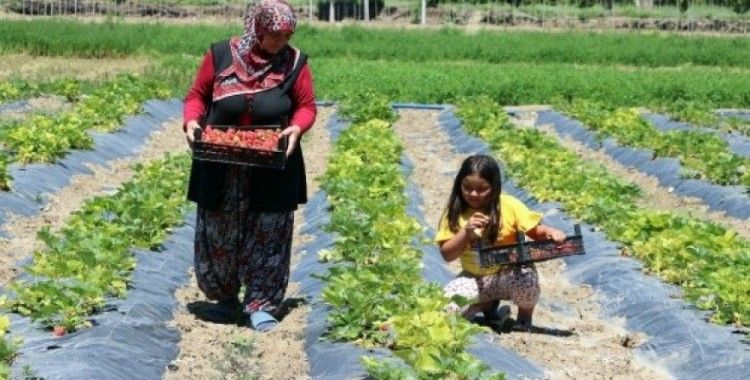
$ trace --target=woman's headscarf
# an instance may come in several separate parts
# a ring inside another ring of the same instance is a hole
[[[232,64],[218,75],[215,80],[213,99],[214,101],[230,96],[243,94],[250,98],[254,94],[277,86],[292,72],[299,58],[299,51],[287,45],[276,54],[272,56],[260,49],[260,40],[267,34],[277,32],[293,32],[297,22],[295,14],[290,5],[283,0],[255,0],[248,5],[245,20],[245,31],[241,37],[230,39],[230,45],[232,56]]]
[[[268,33],[285,31],[292,32],[295,30],[297,20],[294,12],[290,5],[282,0],[255,0],[248,5],[247,12],[244,22],[245,24],[245,31],[240,40],[238,51],[243,56],[250,52],[252,46],[256,45],[264,35]]]

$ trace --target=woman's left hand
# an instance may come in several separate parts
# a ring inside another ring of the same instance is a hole
[[[281,133],[283,137],[284,136],[289,136],[287,149],[286,153],[286,157],[288,157],[293,153],[296,148],[300,138],[301,132],[300,126],[292,125],[284,129]]]

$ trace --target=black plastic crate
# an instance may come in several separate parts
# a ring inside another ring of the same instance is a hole
[[[192,147],[192,154],[194,159],[204,161],[218,162],[236,165],[240,165],[280,169],[284,169],[286,164],[286,151],[288,144],[288,136],[281,136],[277,149],[272,151],[204,142],[201,140],[202,134],[202,130],[196,130]],[[226,130],[232,128],[239,130],[274,129],[279,132],[283,129],[282,125],[261,125],[239,126],[216,126],[212,125],[211,128],[215,129]]]
[[[581,233],[580,225],[576,224],[574,227],[574,235],[567,237],[562,243],[558,243],[552,240],[532,241],[525,241],[525,236],[520,231],[517,235],[517,243],[491,247],[480,248],[478,252],[481,267],[490,267],[496,265],[519,264],[534,262],[538,262],[571,256],[585,254],[585,250],[583,240]]]

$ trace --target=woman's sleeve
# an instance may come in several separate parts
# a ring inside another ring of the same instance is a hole
[[[214,72],[212,55],[209,50],[205,56],[196,75],[193,85],[187,93],[184,100],[183,117],[183,130],[186,130],[186,123],[191,120],[200,120],[211,101],[213,88],[213,72]]]
[[[292,90],[292,100],[294,103],[294,110],[290,124],[299,126],[303,134],[311,128],[314,123],[317,113],[317,109],[315,103],[315,96],[313,86],[312,74],[308,64],[305,63],[301,70]]]

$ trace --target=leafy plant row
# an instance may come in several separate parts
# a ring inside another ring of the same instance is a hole
[[[634,255],[643,261],[648,271],[682,287],[686,298],[700,308],[712,312],[711,321],[718,323],[730,323],[746,326],[750,323],[750,305],[747,301],[750,296],[750,243],[724,227],[679,214],[649,210],[636,205],[641,189],[607,172],[604,167],[581,160],[577,155],[561,146],[555,139],[533,129],[518,129],[513,127],[507,116],[497,104],[485,97],[461,103],[458,112],[467,130],[486,140],[504,162],[507,171],[517,183],[527,189],[540,201],[557,201],[563,204],[569,214],[600,227],[610,240],[623,243],[626,247],[625,253]]]
[[[71,149],[90,149],[94,141],[87,131],[92,130],[110,132],[116,130],[122,123],[124,117],[138,112],[145,101],[154,98],[165,98],[170,94],[156,81],[143,79],[131,74],[117,76],[114,80],[104,84],[88,95],[81,95],[81,100],[76,103],[72,110],[53,115],[34,115],[17,122],[6,124],[0,131],[0,142],[4,148],[0,155],[0,188],[9,189],[11,180],[7,172],[8,163],[16,161],[23,163],[38,162],[51,162],[62,157]]]
[[[750,137],[750,122],[738,118],[730,117],[721,117],[715,114],[713,105],[704,102],[690,101],[678,101],[666,105],[661,109],[666,112],[673,118],[677,120],[687,122],[697,126],[713,128],[726,133],[736,133]]]
[[[7,309],[29,317],[44,327],[63,326],[67,332],[90,326],[89,316],[99,310],[104,304],[104,297],[123,297],[126,293],[135,261],[130,249],[135,248],[156,250],[170,230],[182,222],[188,207],[184,193],[190,159],[185,153],[168,157],[145,166],[138,165],[133,179],[123,184],[115,195],[97,196],[86,202],[82,209],[74,213],[59,232],[53,232],[47,226],[38,232],[38,237],[46,247],[33,253],[34,261],[24,269],[33,280],[17,280],[10,285],[10,297],[3,302]]]
[[[679,159],[683,168],[683,176],[690,178],[704,179],[720,185],[744,185],[750,187],[750,158],[746,158],[733,153],[724,139],[717,135],[700,131],[685,131],[679,130],[664,132],[659,131],[644,118],[637,109],[616,108],[596,102],[577,100],[562,106],[565,111],[595,131],[600,138],[614,137],[620,144],[652,150],[656,157],[667,157]]]
[[[0,379],[10,379],[10,363],[15,356],[17,351],[17,342],[8,341],[5,336],[9,329],[10,325],[10,319],[5,315],[0,315]]]
[[[370,358],[362,358],[365,366],[372,377],[380,379],[414,379],[453,378],[457,379],[504,378],[502,374],[487,375],[487,366],[464,352],[471,336],[482,329],[471,325],[459,316],[442,312],[447,302],[439,286],[423,282],[421,278],[421,252],[410,244],[414,237],[422,234],[422,227],[406,213],[405,181],[399,163],[403,147],[394,135],[389,121],[377,119],[361,121],[365,114],[378,114],[393,118],[386,101],[380,101],[386,108],[379,110],[368,105],[357,104],[349,109],[358,121],[342,133],[329,160],[322,187],[327,192],[332,209],[330,223],[326,228],[338,235],[333,249],[320,252],[320,259],[335,261],[336,265],[323,277],[326,283],[322,298],[334,308],[328,318],[328,339],[353,342],[367,347],[380,346],[388,347],[407,363],[408,367]]]
[[[73,78],[63,78],[47,82],[31,82],[24,80],[17,79],[5,80],[0,80],[0,103],[37,96],[44,94],[51,94],[65,97],[68,101],[73,102],[77,100],[82,94],[85,88],[91,84],[85,84],[78,80]]]
[[[489,63],[528,62],[593,64],[602,65],[633,65],[654,67],[695,65],[750,68],[747,52],[750,48],[750,43],[743,37],[681,36],[677,34],[609,33],[579,31],[545,32],[521,31],[482,31],[470,34],[458,29],[426,30],[393,30],[356,27],[330,28],[299,25],[293,42],[312,57],[347,58],[417,62],[434,61],[472,61]],[[0,26],[0,51],[26,51],[37,55],[52,56],[119,57],[143,53],[170,54],[203,54],[212,41],[217,41],[239,32],[239,25],[177,25],[119,22],[91,23],[66,20],[5,20]]]

